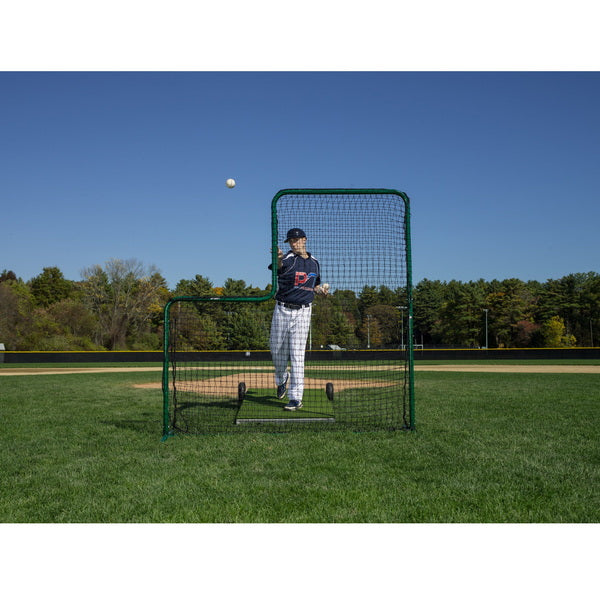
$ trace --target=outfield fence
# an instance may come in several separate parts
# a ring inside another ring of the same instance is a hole
[[[496,360],[500,359],[527,360],[600,359],[600,347],[594,348],[518,348],[496,349],[418,349],[414,351],[414,360]],[[0,353],[0,363],[11,364],[54,363],[121,363],[152,362],[161,363],[163,359],[163,351],[5,351]],[[217,361],[239,361],[270,360],[270,353],[266,350],[249,350],[245,351],[225,351],[221,352],[201,351],[189,353],[189,360],[210,362]],[[350,350],[346,351],[322,350],[307,352],[307,359],[327,360],[343,352],[345,360],[357,359],[364,360],[368,358],[383,357],[394,358],[395,354],[400,354],[401,350],[391,349],[372,349],[370,350]]]

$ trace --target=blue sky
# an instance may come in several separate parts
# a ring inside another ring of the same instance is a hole
[[[517,278],[543,281],[575,272],[600,271],[600,245],[597,232],[600,221],[600,72],[313,72],[0,72],[0,195],[2,230],[0,269],[11,269],[27,281],[46,266],[58,266],[68,279],[81,279],[81,269],[115,258],[135,258],[158,267],[170,286],[201,273],[219,286],[229,277],[262,287],[269,282],[270,200],[281,188],[324,187],[388,187],[406,192],[411,197],[414,279],[464,280]],[[224,185],[229,176],[238,182],[232,191]]]

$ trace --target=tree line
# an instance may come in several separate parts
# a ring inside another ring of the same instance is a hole
[[[25,282],[9,269],[0,273],[0,341],[7,350],[161,350],[163,335],[163,309],[169,299],[176,296],[241,297],[269,295],[270,285],[263,289],[247,285],[243,280],[227,279],[223,287],[215,287],[209,279],[201,275],[181,280],[172,290],[155,266],[146,267],[138,260],[111,259],[107,263],[84,269],[81,281],[67,280],[57,266],[47,267],[37,276]],[[428,347],[564,347],[597,345],[600,334],[600,274],[591,272],[572,274],[542,282],[514,279],[460,282],[423,279],[413,289],[413,342]],[[313,350],[335,344],[344,348],[396,348],[408,344],[408,314],[406,289],[366,286],[359,293],[349,290],[333,289],[329,297],[315,297],[309,344]],[[199,350],[238,349],[267,349],[273,300],[263,302],[213,302],[194,305],[194,319],[186,324],[182,322],[178,333],[188,346]]]

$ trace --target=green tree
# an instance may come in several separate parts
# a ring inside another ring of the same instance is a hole
[[[47,308],[35,307],[32,314],[32,326],[26,338],[26,344],[29,348],[41,351],[95,350],[103,348],[93,343],[89,337],[85,336],[78,336],[73,334],[71,325],[62,323],[55,317],[56,312],[54,309],[59,303]],[[79,311],[75,311],[74,315],[81,314]],[[77,324],[76,328],[78,329],[82,326]]]
[[[6,350],[16,350],[25,351],[35,349],[29,346],[29,337],[33,329],[34,321],[33,317],[34,299],[28,286],[20,280],[8,279],[0,283],[0,341],[5,344]]]
[[[594,324],[597,329],[600,329],[600,274],[596,273],[588,273],[580,296],[580,305],[578,339],[582,340],[586,340],[586,345],[593,346],[600,346],[600,343],[596,343],[600,338],[600,331],[598,331],[594,337]]]
[[[558,314],[564,319],[567,333],[572,335],[581,340],[589,340],[588,344],[591,344],[591,337],[590,326],[591,322],[600,317],[600,275],[593,272],[587,273],[574,273],[561,278],[557,283],[561,305]]]
[[[41,351],[60,351],[69,349],[69,341],[61,332],[60,327],[52,317],[48,313],[46,309],[38,306],[32,310],[31,327],[25,339],[27,347]]]
[[[379,295],[376,286],[364,286],[359,295],[359,300],[358,305],[360,313],[363,318],[366,313],[370,307],[379,303]]]
[[[399,346],[401,342],[402,325],[401,320],[401,311],[394,306],[386,305],[375,305],[370,307],[369,313],[376,321],[379,338],[379,344],[387,347],[392,346]],[[408,343],[407,335],[409,330],[405,326],[404,331],[404,343]],[[405,309],[404,314],[406,319],[408,310],[407,312]]]
[[[213,283],[207,278],[196,273],[194,279],[181,279],[177,284],[174,290],[174,296],[205,297],[209,297],[213,296]]]
[[[97,349],[101,347],[93,343],[92,340],[97,329],[98,323],[97,318],[85,304],[72,298],[68,298],[60,301],[54,304],[47,309],[48,315],[56,322],[60,329],[61,333],[72,339],[73,347],[68,349]]]
[[[441,310],[445,302],[447,285],[438,280],[430,281],[432,280],[424,279],[413,288],[413,303],[414,325],[415,331],[419,331],[426,343],[442,343]],[[405,320],[408,314],[405,309],[404,314]]]
[[[562,318],[558,316],[554,316],[544,323],[541,328],[542,337],[544,341],[544,346],[552,348],[561,348],[574,346],[576,341],[573,335],[566,333],[565,323]]]
[[[210,298],[218,295],[213,286],[211,280],[197,273],[193,279],[183,279],[179,281],[174,290],[174,296]],[[209,314],[215,320],[218,310],[214,302],[203,302],[194,303],[194,309],[201,314]]]
[[[0,283],[4,282],[5,281],[17,281],[17,277],[15,273],[11,270],[8,270],[4,269],[0,275]]]
[[[259,312],[250,307],[241,310],[237,313],[230,314],[227,323],[226,331],[228,348],[234,350],[255,350],[268,348],[269,330],[267,323],[261,320]]]
[[[355,328],[353,323],[340,309],[334,309],[331,322],[330,321],[325,345],[337,345],[341,347],[350,348],[357,346],[357,340],[354,331]]]
[[[351,311],[351,304],[344,303],[351,297],[344,292],[340,292],[337,296],[331,295],[326,297],[316,296],[314,302],[311,323],[311,340],[313,349],[335,344],[342,347],[355,347],[359,344],[354,332],[357,322]],[[346,312],[343,307],[350,310]]]
[[[341,308],[336,305],[333,296],[324,297],[316,296],[313,306],[311,321],[311,328],[309,346],[312,345],[313,350],[315,348],[325,347],[331,338],[331,327],[335,311],[342,313]]]
[[[377,348],[382,346],[383,342],[383,335],[381,327],[377,319],[371,314],[371,309],[366,314],[358,330],[358,336],[362,343],[363,347],[370,348]]]
[[[17,328],[19,321],[19,296],[10,284],[3,282],[0,282],[0,340],[5,346],[6,350],[16,350],[18,346],[18,339]]]
[[[112,259],[106,263],[104,268],[98,265],[83,270],[85,298],[88,307],[97,318],[99,326],[96,341],[113,350],[125,348],[128,332],[139,330],[142,324],[151,319],[150,306],[155,302],[160,289],[166,286],[166,282],[154,266],[146,267],[136,259],[125,260]]]
[[[235,280],[231,278],[227,278],[222,289],[222,295],[226,297],[256,297],[264,295],[265,291],[259,288],[247,285],[244,280]]]
[[[175,315],[177,324],[176,329],[172,333],[176,338],[175,346],[180,350],[196,350],[200,351],[223,350],[225,346],[224,339],[218,326],[214,319],[209,315],[205,314],[201,314],[188,305],[177,305],[175,309],[178,314]]]
[[[481,346],[484,333],[484,316],[485,300],[487,289],[483,281],[463,283],[453,280],[448,283],[444,294],[445,299],[439,311],[439,322],[437,329],[441,334],[443,343],[461,346],[476,347]]]
[[[512,278],[502,281],[497,291],[490,293],[486,300],[486,305],[489,309],[490,325],[490,333],[494,338],[498,347],[514,347],[518,345],[517,340],[522,334],[522,328],[517,323],[524,322],[532,323],[535,299],[527,285],[519,279]]]
[[[327,297],[317,296],[315,298],[315,307],[318,303],[325,302],[329,302],[340,309],[343,314],[345,314],[349,321],[355,323],[359,321],[360,317],[359,303],[355,293],[350,290],[344,290],[338,289],[328,296]]]
[[[379,287],[378,294],[378,304],[385,305],[394,306],[399,305],[400,301],[399,290],[393,291],[386,286],[383,285]]]
[[[40,306],[47,307],[59,301],[70,297],[74,289],[73,283],[65,279],[61,270],[57,266],[44,268],[41,274],[31,279],[28,283],[36,303]]]

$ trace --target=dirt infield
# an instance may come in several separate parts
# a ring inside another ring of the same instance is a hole
[[[249,377],[239,374],[193,381],[182,381],[177,383],[177,388],[181,391],[187,391],[199,393],[224,393],[236,395],[239,382],[244,381],[248,389],[261,389],[274,388],[275,384],[273,375],[269,373],[251,373]],[[305,389],[324,389],[327,382],[331,381],[334,385],[336,391],[341,391],[349,388],[382,387],[393,385],[394,383],[369,380],[343,380],[335,379],[329,380],[306,377],[304,381]],[[133,387],[147,389],[160,389],[162,386],[160,382],[152,382],[141,384],[134,384]]]
[[[438,365],[425,365],[415,364],[415,372],[457,372],[480,373],[542,373],[600,374],[600,365],[552,365],[502,364],[460,364]],[[87,373],[116,373],[139,372],[161,372],[163,367],[70,367],[66,368],[54,367],[45,367],[33,368],[25,367],[23,368],[0,368],[0,376],[51,375],[82,374]],[[307,367],[307,372],[314,368],[320,371],[329,370],[341,371],[354,369],[356,367],[330,366],[319,367]],[[388,365],[367,367],[363,366],[363,370],[394,370],[403,368]],[[203,370],[226,370],[223,366],[218,367],[197,367]],[[243,370],[265,370],[265,367],[248,367]],[[239,366],[229,368],[239,370]]]
[[[50,367],[30,368],[27,367],[23,368],[0,368],[0,376],[38,375],[53,375],[76,374],[105,373],[111,373],[118,372],[122,373],[129,372],[141,372],[162,371],[162,367],[108,367],[104,368],[100,367],[70,367],[66,368],[54,367]]]

